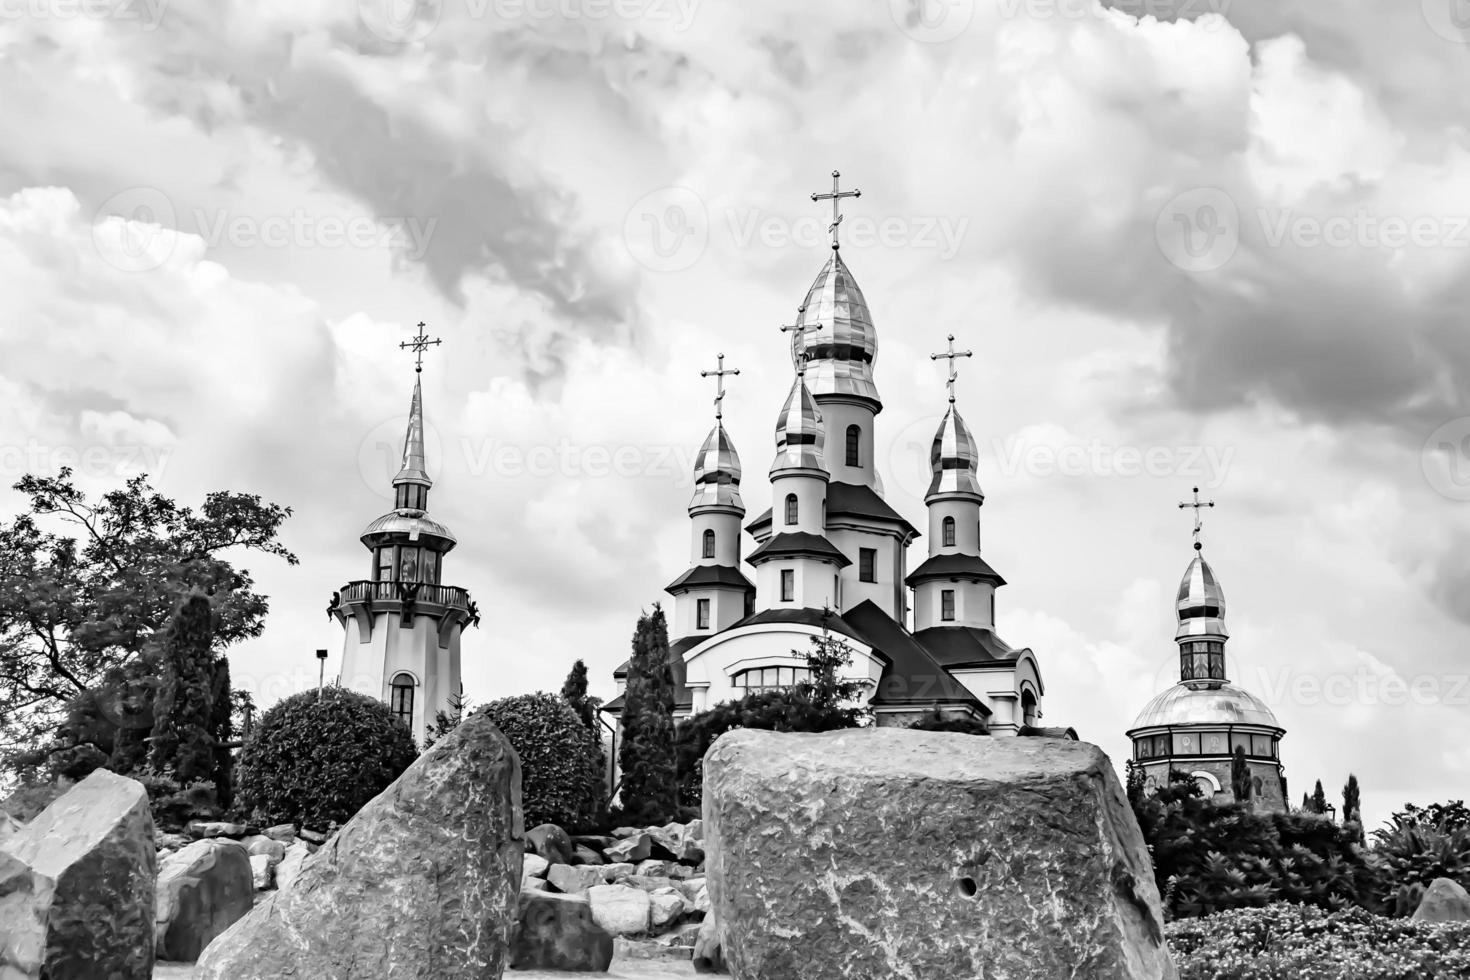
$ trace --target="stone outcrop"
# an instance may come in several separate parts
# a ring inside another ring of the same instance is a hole
[[[982,976],[1022,980],[1087,977],[1091,980],[1174,980],[1178,977],[1163,940],[1160,904],[1143,839],[1109,760],[1095,745],[1051,738],[995,738],[883,728],[806,735],[737,729],[720,737],[704,758],[704,824],[710,897],[725,965],[738,980],[854,980],[873,977],[944,980]]]
[[[4,851],[36,874],[55,883],[47,915],[43,974],[50,980],[91,980],[110,977],[148,978],[155,962],[155,889],[157,873],[155,830],[143,784],[99,769],[67,791],[3,845]],[[9,874],[18,874],[12,862]]]
[[[4,980],[38,980],[43,966],[46,948],[47,924],[55,884],[52,879],[38,873],[24,862],[0,850],[0,977]]]
[[[483,712],[476,712],[411,765],[394,783],[366,805],[304,864],[289,888],[277,891],[211,944],[200,960],[195,980],[272,980],[279,977],[310,977],[314,980],[465,980],[501,976],[517,919],[524,831],[520,803],[520,764],[511,744]]]
[[[614,953],[613,936],[594,921],[589,901],[586,897],[531,891],[520,894],[520,920],[512,943],[509,966],[513,969],[531,969],[602,972],[607,970]]]
[[[1470,921],[1470,893],[1455,881],[1447,878],[1437,878],[1430,885],[1412,917],[1414,922],[1442,923]]]
[[[248,913],[253,905],[254,890],[250,862],[245,848],[231,840],[218,838],[196,841],[164,859],[157,878],[156,900],[155,950],[159,960],[194,962],[211,941]]]

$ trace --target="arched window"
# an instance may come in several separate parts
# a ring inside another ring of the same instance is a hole
[[[394,716],[411,729],[413,724],[415,680],[412,676],[406,673],[399,673],[393,679],[391,685],[390,710]]]
[[[850,467],[857,467],[861,465],[860,454],[861,429],[859,425],[854,424],[848,426],[846,430],[846,465]]]
[[[785,689],[804,681],[810,681],[813,677],[812,671],[807,667],[777,667],[751,668],[739,672],[732,677],[732,683],[735,687],[749,692]]]
[[[951,516],[946,516],[942,522],[942,546],[947,547],[954,547],[956,544],[956,524],[955,519]]]
[[[1027,726],[1035,726],[1037,722],[1037,711],[1038,705],[1034,695],[1029,689],[1023,693],[1022,701],[1023,715],[1023,724]]]
[[[794,494],[788,494],[785,499],[785,524],[792,527],[798,523],[798,497]]]
[[[715,557],[716,537],[714,530],[710,529],[706,529],[703,533],[703,558],[709,559]]]

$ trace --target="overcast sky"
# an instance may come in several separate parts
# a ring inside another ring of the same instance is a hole
[[[846,205],[844,256],[865,292],[879,333],[879,464],[891,504],[922,527],[926,448],[944,406],[943,370],[928,359],[950,332],[976,355],[961,365],[958,401],[982,447],[984,555],[1011,583],[997,596],[1000,634],[1041,657],[1047,723],[1072,725],[1123,764],[1126,728],[1150,696],[1177,679],[1171,595],[1191,555],[1189,517],[1176,506],[1196,484],[1210,500],[1203,540],[1229,599],[1231,674],[1277,711],[1293,799],[1321,777],[1335,803],[1351,769],[1374,822],[1402,803],[1470,796],[1470,343],[1460,321],[1470,293],[1470,26],[1452,1],[1181,0],[1182,18],[1159,1],[1112,10],[1081,0],[878,0],[826,5],[700,0],[444,0],[442,5],[376,0],[0,0],[0,477],[74,464],[94,493],[145,469],[164,492],[196,505],[211,488],[257,492],[296,510],[283,535],[302,563],[247,559],[273,606],[264,637],[232,651],[232,675],[266,702],[315,683],[318,646],[340,663],[341,628],[323,614],[333,590],[369,573],[359,531],[386,508],[414,372],[398,345],[421,318],[444,344],[425,357],[434,515],[459,535],[445,580],[472,590],[485,620],[464,639],[464,685],[474,701],[558,686],[579,656],[605,696],[638,616],[687,565],[692,454],[710,426],[714,355],[741,369],[725,402],[752,516],[768,505],[772,430],[791,372],[781,332],[823,261],[827,211],[809,200],[837,167],[863,197]]]

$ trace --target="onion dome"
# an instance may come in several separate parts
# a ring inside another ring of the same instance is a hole
[[[771,468],[772,475],[782,470],[811,469],[824,471],[823,451],[825,439],[822,416],[802,376],[799,372],[777,420],[776,433],[777,454]]]
[[[446,526],[415,511],[393,511],[376,519],[369,524],[360,536],[360,540],[370,548],[380,544],[398,541],[420,542],[434,546],[435,550],[446,552],[454,547],[458,540]]]
[[[952,402],[937,431],[931,447],[930,460],[932,478],[926,497],[926,502],[939,495],[960,494],[975,496],[983,500],[984,495],[978,482],[979,446]]]
[[[694,467],[695,491],[689,506],[690,510],[700,507],[717,506],[737,509],[743,515],[744,507],[739,488],[742,471],[739,457],[723,425],[717,422],[698,451]]]
[[[872,372],[878,341],[862,291],[835,248],[810,288],[800,309],[791,341],[793,362],[804,351],[808,357],[807,381],[814,396],[843,395],[865,399],[881,407]]]
[[[416,377],[411,403],[409,421],[404,443],[402,465],[400,470],[393,480],[393,486],[397,487],[404,484],[417,484],[427,488],[432,486],[432,481],[426,472],[426,460],[421,385]]]
[[[1184,574],[1177,593],[1176,614],[1179,623],[1176,633],[1176,641],[1193,637],[1214,637],[1227,638],[1229,634],[1224,622],[1225,600],[1219,581],[1209,565],[1198,552]]]
[[[1280,729],[1276,716],[1262,700],[1245,690],[1227,682],[1176,684],[1154,697],[1138,715],[1129,731],[1159,727],[1210,724],[1245,724]]]

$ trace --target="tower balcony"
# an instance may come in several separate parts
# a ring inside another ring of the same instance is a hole
[[[344,625],[349,615],[358,621],[360,638],[365,642],[371,637],[374,622],[378,614],[397,614],[402,620],[403,628],[412,628],[418,617],[427,617],[437,622],[440,646],[446,646],[453,629],[467,624],[478,625],[480,618],[476,604],[464,588],[422,582],[358,580],[349,582],[334,594],[326,612]]]

